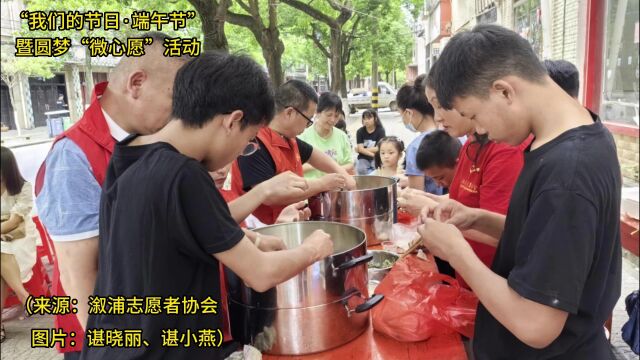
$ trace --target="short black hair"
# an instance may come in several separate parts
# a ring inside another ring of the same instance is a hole
[[[181,67],[177,73],[173,89],[173,99],[172,118],[179,119],[189,127],[200,128],[216,116],[230,113],[237,110],[243,111],[244,116],[241,122],[241,128],[251,125],[267,125],[274,116],[274,93],[267,75],[257,63],[248,57],[223,53],[215,51],[206,51]]]
[[[580,83],[579,72],[576,66],[571,62],[564,60],[545,60],[543,64],[552,80],[571,96],[577,98],[579,94]]]
[[[311,102],[318,104],[318,95],[314,88],[305,82],[303,81],[293,79],[286,82],[277,88],[275,93],[276,107],[276,112],[281,112],[287,107],[291,106],[301,111],[308,109],[310,101]]]
[[[424,83],[425,74],[422,74],[415,79],[413,84],[404,84],[398,91],[396,97],[397,106],[401,109],[414,109],[425,115],[434,116],[434,110],[432,105],[427,100],[425,92]]]
[[[21,193],[25,180],[21,173],[14,155],[9,148],[2,146],[0,152],[0,171],[2,179],[4,182],[8,194],[13,196]]]
[[[348,133],[347,131],[347,127],[346,123],[344,119],[341,119],[336,122],[335,127],[341,130],[346,133]]]
[[[376,144],[378,150],[375,154],[374,157],[375,168],[382,168],[382,162],[380,152],[381,145],[385,143],[391,143],[395,147],[400,155],[405,149],[404,142],[396,136],[385,136],[379,140]],[[406,157],[405,160],[406,163]]]
[[[513,31],[498,25],[489,25],[483,24],[475,27],[470,31],[461,32],[452,37],[442,51],[436,65],[433,82],[439,103],[446,109],[452,109],[454,98],[472,95],[485,99],[489,93],[489,89],[494,81],[509,75],[514,75],[529,81],[542,84],[547,74],[528,41]]]
[[[437,130],[426,135],[422,140],[418,148],[416,155],[416,164],[419,170],[423,171],[436,166],[444,168],[454,168],[461,148],[461,144],[457,138],[451,136],[446,132],[441,130]]]
[[[326,110],[333,110],[338,111],[342,109],[342,102],[340,97],[336,94],[329,92],[325,92],[320,95],[317,108],[317,114]]]
[[[380,129],[384,130],[384,127],[376,110],[370,109],[368,109],[363,112],[362,116],[362,120],[363,120],[368,117],[372,117],[374,119],[374,123],[376,127],[376,129]]]

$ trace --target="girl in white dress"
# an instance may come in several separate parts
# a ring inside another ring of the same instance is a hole
[[[32,188],[30,184],[24,180],[20,172],[13,154],[7,147],[1,147],[0,185],[1,197],[1,249],[0,268],[1,272],[0,287],[1,292],[0,307],[1,312],[8,294],[8,288],[12,289],[22,304],[25,304],[29,294],[23,285],[31,279],[33,266],[36,260],[36,243],[37,233],[31,217],[31,210],[33,205]],[[5,337],[4,327],[1,325],[0,341],[4,341]]]

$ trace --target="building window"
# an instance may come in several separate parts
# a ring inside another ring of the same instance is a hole
[[[601,115],[603,120],[638,127],[639,117],[638,99],[640,94],[639,89],[639,44],[640,40],[639,15],[639,1],[617,0],[608,1],[605,37],[605,52],[603,78],[603,94],[601,104]]]
[[[531,45],[538,56],[542,59],[543,45],[543,38],[542,23],[541,19],[542,15],[540,0],[523,0],[516,3],[514,7],[514,21],[515,31],[528,40]]]

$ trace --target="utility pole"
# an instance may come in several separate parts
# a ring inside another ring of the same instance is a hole
[[[371,108],[377,112],[379,107],[378,98],[379,93],[378,80],[378,63],[377,56],[378,58],[377,49],[376,37],[377,33],[377,18],[373,23],[373,27],[372,31],[373,33],[372,52],[371,83],[371,94],[372,92],[371,101]]]

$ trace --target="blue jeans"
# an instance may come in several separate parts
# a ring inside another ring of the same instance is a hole
[[[368,175],[375,170],[375,162],[374,160],[362,159],[358,159],[356,163],[356,174],[359,175]]]

